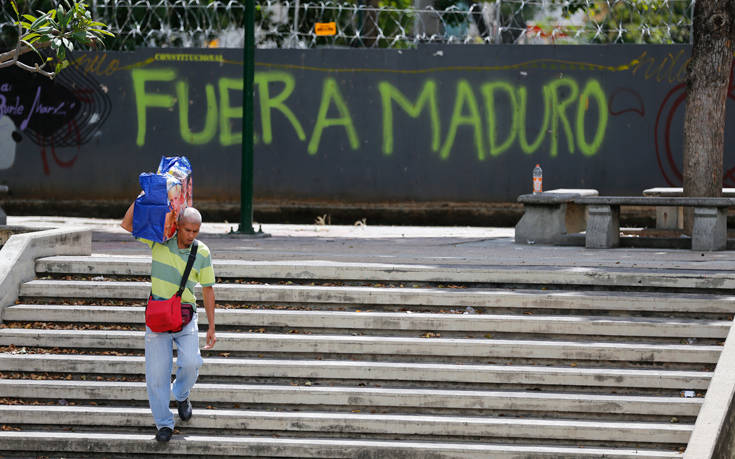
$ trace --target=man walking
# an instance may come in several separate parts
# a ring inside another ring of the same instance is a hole
[[[156,440],[160,442],[168,442],[173,434],[174,418],[169,406],[172,392],[177,404],[179,419],[187,421],[192,417],[192,407],[188,396],[197,379],[199,369],[203,363],[199,348],[196,300],[192,290],[197,283],[201,284],[204,306],[208,321],[205,350],[212,348],[216,342],[214,309],[215,305],[214,288],[215,278],[208,246],[197,240],[196,257],[181,298],[182,314],[189,308],[191,320],[178,331],[157,333],[146,327],[145,340],[146,385],[150,406],[157,429]],[[180,212],[176,234],[166,242],[160,243],[138,238],[152,249],[151,286],[151,296],[153,300],[167,300],[177,292],[194,242],[201,226],[201,215],[196,209],[189,207]],[[132,233],[134,202],[127,211],[120,226]],[[171,378],[174,342],[177,348],[177,373],[172,386]]]

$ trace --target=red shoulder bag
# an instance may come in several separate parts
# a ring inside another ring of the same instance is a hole
[[[182,317],[181,295],[182,295],[195,259],[197,250],[197,241],[195,240],[192,244],[186,267],[183,274],[179,289],[173,297],[166,300],[153,300],[152,295],[149,297],[145,312],[146,325],[154,332],[160,333],[174,331],[180,331],[184,325]],[[188,315],[189,321],[193,314]]]

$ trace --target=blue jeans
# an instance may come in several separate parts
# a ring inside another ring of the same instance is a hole
[[[197,316],[195,313],[191,321],[180,332],[172,333],[155,333],[146,326],[145,344],[146,384],[149,402],[157,429],[164,427],[174,428],[174,416],[169,408],[172,392],[175,400],[184,401],[189,397],[190,391],[197,379],[199,370],[203,362],[200,354],[198,333]],[[172,388],[171,379],[174,341],[177,348],[177,366],[176,377]]]

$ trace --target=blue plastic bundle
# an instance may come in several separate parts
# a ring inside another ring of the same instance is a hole
[[[133,220],[133,236],[163,243],[175,234],[178,214],[186,207],[192,205],[192,194],[191,165],[186,157],[163,157],[160,162],[157,173],[143,173],[138,177],[143,192],[135,201]]]
[[[133,236],[137,238],[142,238],[162,243],[167,239],[164,236],[164,224],[166,219],[166,215],[170,210],[170,204],[167,191],[167,181],[165,177],[159,174],[153,173],[142,173],[139,177],[139,182],[143,192],[135,201],[133,219]]]
[[[162,157],[158,167],[157,174],[170,174],[178,180],[184,182],[189,175],[190,177],[192,170],[191,165],[188,159],[184,156],[178,157],[180,156],[166,157]]]

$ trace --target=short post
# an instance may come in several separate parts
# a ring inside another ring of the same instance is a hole
[[[705,251],[712,251],[725,250],[727,245],[727,207],[694,207],[694,219],[692,231],[692,250]]]
[[[586,248],[607,248],[618,247],[620,242],[619,215],[619,211],[620,207],[617,205],[591,204],[587,206],[588,212],[587,231],[586,229],[585,244]]]
[[[658,206],[656,209],[656,229],[669,229],[676,230],[683,229],[683,207],[679,206]]]

